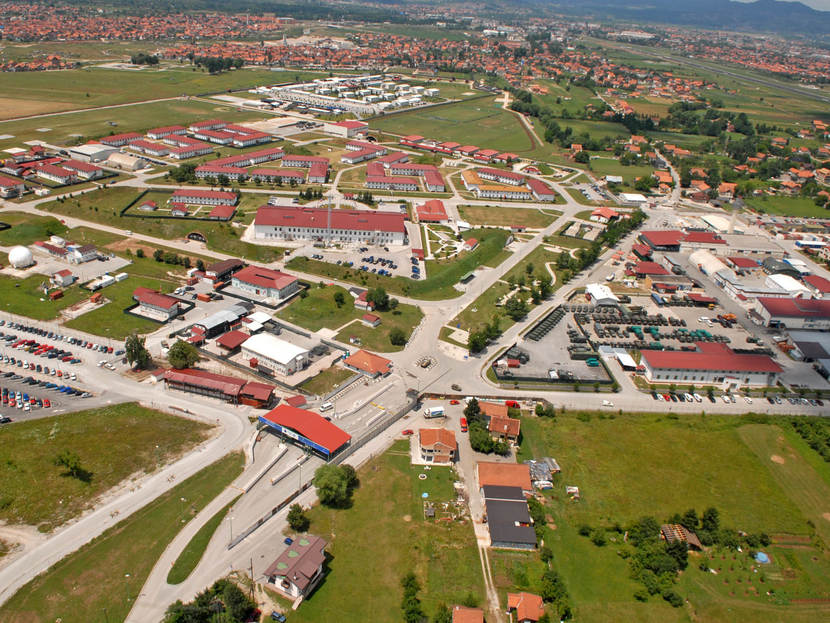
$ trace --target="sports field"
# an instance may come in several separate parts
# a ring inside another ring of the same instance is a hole
[[[488,148],[514,152],[520,154],[534,150],[535,145],[513,113],[502,109],[496,98],[480,98],[475,100],[385,116],[370,121],[370,128],[400,135],[416,134],[445,141],[454,141],[464,144],[473,143],[481,148]]]
[[[572,597],[577,619],[587,621],[641,620],[648,621],[685,621],[692,611],[698,620],[736,621],[809,621],[828,616],[830,555],[811,544],[811,533],[826,543],[830,530],[830,467],[784,424],[748,423],[746,419],[704,415],[584,414],[567,413],[551,419],[523,418],[520,458],[555,456],[563,470],[545,497],[549,518],[546,542],[553,550],[555,567],[562,573]],[[577,533],[580,526],[605,527],[610,538],[619,538],[612,525],[626,525],[647,514],[661,522],[692,507],[700,512],[709,507],[718,508],[722,526],[753,533],[768,532],[774,539],[769,549],[774,564],[754,573],[745,553],[712,550],[704,554],[718,575],[701,571],[694,556],[675,589],[689,602],[684,608],[671,609],[658,595],[641,604],[632,596],[641,585],[631,580],[628,562],[619,556],[614,542],[599,548]],[[564,493],[564,485],[579,486],[581,499],[574,503]],[[801,599],[825,599],[810,606],[796,602]],[[789,542],[801,543],[804,547],[788,548]]]
[[[462,219],[473,225],[510,226],[520,226],[541,229],[551,224],[561,213],[555,210],[539,209],[514,208],[499,206],[476,206],[467,205],[459,207],[459,213]]]

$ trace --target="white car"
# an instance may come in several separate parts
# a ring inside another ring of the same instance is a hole
[[[748,396],[744,396],[744,399],[747,404],[751,404],[753,403],[752,399]]]
[[[684,393],[684,397],[687,402],[691,402],[694,400],[692,395],[689,393]]]
[[[725,394],[721,396],[723,397],[722,398],[723,402],[727,404],[731,404],[731,400],[729,396]]]
[[[703,402],[702,401],[702,397],[697,393],[694,393],[693,396],[694,400],[699,403]]]

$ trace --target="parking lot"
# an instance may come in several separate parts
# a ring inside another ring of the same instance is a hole
[[[51,376],[3,365],[0,369],[0,392],[2,399],[0,403],[0,418],[10,418],[14,421],[22,421],[101,406],[100,399],[84,390],[82,380],[77,378]]]
[[[356,246],[352,248],[328,249],[319,249],[312,246],[298,248],[292,255],[300,256],[345,266],[361,271],[388,276],[401,276],[416,279],[423,278],[423,264],[412,257],[410,247],[400,247]]]

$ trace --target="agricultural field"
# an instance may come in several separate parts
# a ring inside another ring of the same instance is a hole
[[[10,524],[25,524],[35,526],[42,532],[49,532],[91,508],[100,496],[126,478],[139,472],[151,472],[201,442],[208,434],[209,426],[142,407],[135,403],[125,403],[101,408],[5,425],[0,430],[0,477],[4,483],[0,506],[0,519]],[[54,464],[54,458],[64,451],[75,452],[88,478],[69,478],[65,468]],[[37,488],[31,487],[34,478],[39,483]]]
[[[519,459],[554,456],[564,470],[544,497],[547,513],[546,543],[553,551],[554,567],[561,573],[570,592],[577,619],[588,621],[636,620],[653,621],[686,621],[692,611],[699,620],[810,621],[828,608],[826,603],[800,604],[798,599],[829,599],[830,554],[812,545],[817,537],[824,543],[830,536],[826,514],[830,497],[830,468],[784,422],[779,425],[729,417],[631,414],[562,413],[554,419],[524,418],[522,424],[523,439]],[[700,555],[691,553],[688,569],[680,575],[675,589],[689,604],[674,610],[658,595],[640,603],[632,595],[643,586],[631,578],[628,563],[616,553],[623,543],[615,525],[627,526],[644,515],[654,516],[660,524],[674,514],[693,508],[699,513],[712,506],[718,509],[722,527],[772,535],[771,565],[754,572],[747,554],[715,547]],[[599,547],[578,532],[581,525],[605,529],[609,542]],[[580,501],[570,501],[564,492],[565,484],[580,487]],[[698,565],[703,557],[717,573],[703,572]],[[799,543],[804,550],[788,547],[787,543]]]
[[[539,229],[543,229],[552,223],[562,213],[556,210],[546,209],[513,208],[501,206],[473,206],[463,205],[458,207],[460,218],[473,225],[510,226],[520,226]]]
[[[67,556],[24,586],[0,608],[0,620],[11,623],[60,620],[66,623],[84,623],[103,620],[124,621],[157,560],[184,525],[240,475],[244,464],[242,452],[233,452],[180,483],[75,552]]]
[[[441,521],[424,519],[423,492],[440,507],[440,503],[456,499],[452,484],[456,477],[450,467],[432,467],[429,473],[409,464],[409,441],[398,441],[384,454],[374,459],[358,471],[360,483],[349,509],[329,509],[317,505],[309,514],[311,521],[310,532],[330,541],[328,573],[321,585],[291,616],[292,623],[335,620],[345,612],[355,621],[373,620],[391,621],[401,619],[401,578],[408,572],[414,572],[423,587],[419,595],[426,613],[433,615],[439,603],[453,604],[469,598],[483,606],[484,589],[476,542],[470,521]],[[383,569],[383,573],[366,573],[367,560],[373,561],[373,568]],[[425,480],[417,479],[420,473],[428,474]]]
[[[494,98],[478,98],[470,101],[389,115],[371,120],[372,129],[402,135],[415,134],[468,144],[471,140],[470,128],[475,128],[475,144],[482,147],[514,152],[520,154],[532,151],[536,146],[513,113],[502,109],[501,104]]]

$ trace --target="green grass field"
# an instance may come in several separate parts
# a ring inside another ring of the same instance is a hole
[[[425,300],[438,300],[460,296],[461,292],[453,287],[463,276],[482,265],[493,265],[495,259],[500,257],[502,261],[510,255],[503,250],[508,235],[503,229],[476,229],[465,232],[465,238],[476,237],[480,243],[473,251],[465,252],[449,260],[431,260],[426,262],[427,278],[415,281],[404,277],[383,277],[304,257],[294,257],[286,264],[287,268],[335,279],[357,283],[365,287],[384,287],[389,294],[399,294]]]
[[[579,415],[567,413],[550,420],[523,418],[520,459],[553,455],[563,468],[551,492],[545,494],[549,518],[546,541],[554,552],[554,567],[564,576],[579,620],[589,621],[639,620],[648,621],[686,621],[693,612],[695,620],[740,621],[807,621],[829,611],[828,603],[785,605],[795,599],[829,599],[830,555],[809,545],[813,531],[826,543],[828,528],[826,517],[830,495],[830,467],[785,425],[746,424],[744,419],[706,415]],[[659,597],[640,604],[632,596],[641,587],[630,578],[628,563],[619,556],[614,542],[599,548],[577,533],[579,525],[611,526],[618,522],[623,526],[646,514],[663,523],[672,514],[695,508],[700,512],[711,505],[719,509],[722,525],[749,532],[768,532],[776,540],[794,539],[807,545],[793,549],[770,547],[776,564],[761,570],[767,576],[766,585],[741,562],[741,554],[733,552],[720,577],[700,571],[693,555],[688,570],[679,577],[678,590],[690,603],[684,608],[673,610]],[[582,500],[572,503],[563,492],[565,484],[579,486]],[[776,593],[771,598],[765,594],[770,588]]]
[[[476,225],[505,226],[521,226],[541,229],[551,224],[562,213],[555,210],[540,210],[524,208],[514,208],[494,206],[463,206],[458,207],[461,218],[471,224]]]
[[[310,289],[306,298],[297,297],[290,305],[278,313],[278,317],[313,331],[323,328],[336,329],[351,321],[335,338],[347,344],[350,336],[360,337],[363,346],[371,350],[386,352],[401,350],[404,346],[395,346],[390,343],[389,336],[391,329],[400,328],[408,338],[414,328],[420,321],[423,315],[417,307],[401,303],[395,310],[375,313],[382,319],[382,324],[375,328],[368,327],[359,322],[351,322],[361,318],[365,312],[354,307],[354,300],[347,290],[335,285],[330,285],[323,288],[315,287]],[[333,298],[338,292],[343,296],[345,303],[339,308]]]
[[[434,467],[428,472],[409,465],[408,441],[398,441],[389,451],[373,460],[358,472],[361,483],[355,493],[353,506],[346,510],[332,510],[317,506],[309,513],[311,520],[310,532],[332,541],[327,550],[331,555],[327,575],[320,586],[289,618],[294,623],[339,620],[346,612],[350,621],[400,621],[401,577],[411,571],[416,574],[423,588],[419,596],[427,613],[431,616],[439,603],[454,604],[471,594],[481,603],[484,594],[481,570],[473,530],[468,520],[461,522],[424,520],[421,495],[426,491],[434,502],[453,500],[455,496],[452,485],[455,478],[449,468]],[[428,474],[426,481],[417,480],[418,473]]]
[[[748,206],[762,213],[778,215],[813,218],[826,218],[830,217],[830,210],[817,206],[811,198],[807,197],[790,197],[781,195],[779,196],[774,196],[752,197],[745,200]]]
[[[168,240],[182,239],[192,232],[200,232],[207,238],[207,248],[258,262],[269,263],[283,257],[281,248],[251,244],[240,240],[243,230],[228,223],[146,217],[119,216],[121,211],[141,194],[139,189],[124,187],[111,187],[61,201],[51,201],[38,206],[44,210]],[[240,210],[255,208],[264,201],[260,195],[243,193],[240,197]],[[152,190],[147,193],[147,198],[163,202],[170,196],[168,191]]]
[[[0,232],[0,245],[8,246],[17,245],[29,245],[38,240],[48,240],[50,236],[55,235],[63,236],[68,229],[56,218],[34,215],[23,212],[3,211],[0,215],[0,221],[13,226],[10,228]]]
[[[14,623],[61,620],[65,623],[87,623],[91,621],[124,621],[157,559],[187,521],[195,515],[241,473],[244,461],[241,453],[231,453],[176,486],[72,554],[63,559],[20,589],[0,609],[0,620]]]
[[[324,395],[333,390],[343,382],[355,374],[355,373],[342,367],[332,366],[302,383],[299,388],[308,393],[314,395]]]
[[[37,106],[41,101],[50,104],[47,110],[39,108],[37,112],[50,112],[127,103],[154,98],[176,97],[185,94],[192,95],[258,86],[275,82],[275,75],[265,69],[232,71],[213,76],[202,70],[183,66],[160,70],[147,69],[140,71],[128,71],[89,67],[80,69],[55,72],[18,72],[4,80],[3,98],[20,102],[23,108],[15,114],[6,114],[6,118],[28,114],[23,106],[30,104]],[[9,103],[4,104],[10,113],[15,112]]]
[[[238,497],[214,514],[197,532],[181,552],[168,573],[167,580],[168,584],[179,584],[186,580],[199,563],[210,541],[229,510],[238,499]]]
[[[505,330],[515,323],[502,312],[501,308],[496,306],[497,302],[512,289],[509,285],[501,282],[497,282],[483,293],[448,323],[450,326],[469,331],[473,331],[481,329],[498,315],[501,330]]]
[[[501,104],[497,104],[495,98],[481,98],[473,100],[420,110],[389,115],[371,120],[370,125],[372,129],[402,135],[415,134],[468,144],[472,142],[482,148],[498,149],[522,154],[533,150],[534,144],[524,130],[520,122],[512,113],[501,108]],[[475,127],[475,131],[471,134],[470,129]]]
[[[201,441],[207,433],[207,427],[192,421],[144,408],[135,403],[128,403],[7,425],[0,428],[0,478],[3,483],[0,507],[0,518],[11,524],[27,524],[36,526],[42,531],[49,531],[78,516],[93,505],[98,497],[129,476],[138,472],[150,472]],[[92,473],[89,483],[65,475],[65,468],[53,464],[54,458],[64,450],[72,451],[80,457],[82,467]]]
[[[609,175],[615,175],[622,176],[625,184],[633,184],[637,177],[650,176],[654,171],[653,167],[645,165],[634,165],[624,166],[616,158],[600,157],[595,157],[590,159],[590,166],[593,173],[598,177],[603,177]]]

